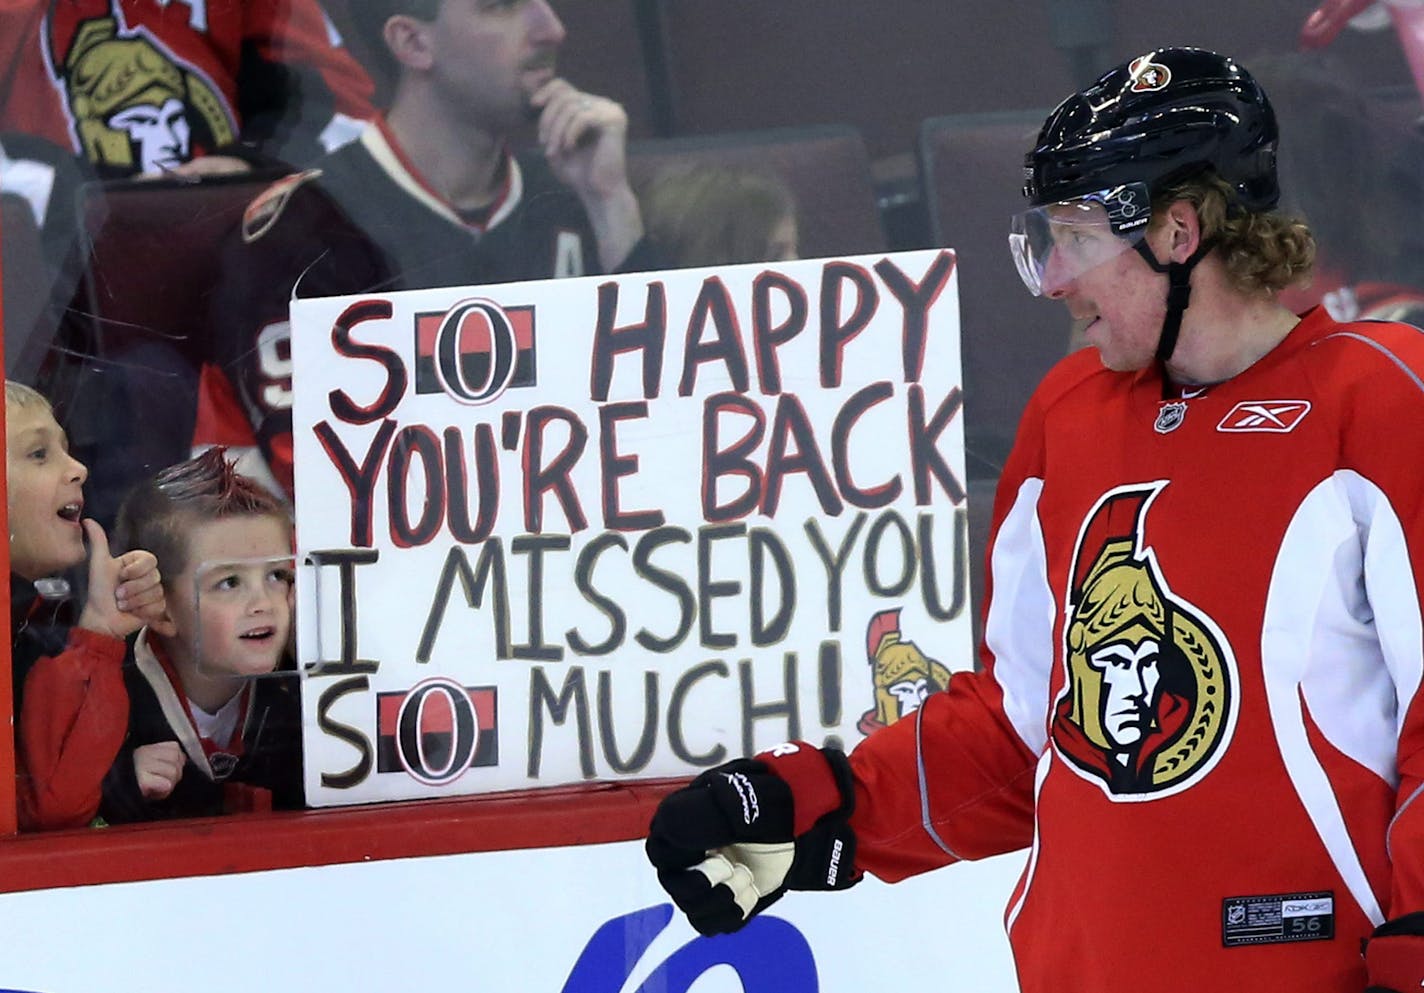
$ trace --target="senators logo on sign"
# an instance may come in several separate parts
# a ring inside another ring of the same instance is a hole
[[[945,689],[951,674],[944,665],[925,656],[915,644],[903,639],[899,624],[900,609],[878,612],[872,617],[867,630],[867,653],[871,667],[876,706],[862,714],[857,729],[866,735],[918,710],[930,694]]]
[[[1102,498],[1083,524],[1073,561],[1065,635],[1066,684],[1054,707],[1051,728],[1053,744],[1072,770],[1098,784],[1111,799],[1139,800],[1170,795],[1188,788],[1209,772],[1223,752],[1234,726],[1239,693],[1234,657],[1220,629],[1210,618],[1173,593],[1145,539],[1148,510],[1166,482],[1116,489]]]
[[[377,773],[405,772],[425,785],[443,786],[454,782],[470,768],[497,766],[496,687],[465,687],[441,676],[423,681],[407,692],[377,693],[378,736],[377,745]]]
[[[505,307],[484,298],[460,301],[444,313],[417,314],[415,321],[416,349],[415,387],[418,394],[444,393],[464,404],[481,405],[497,399],[508,388],[536,385],[534,307]]]

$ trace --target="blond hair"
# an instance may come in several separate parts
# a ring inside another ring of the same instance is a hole
[[[698,163],[669,167],[652,178],[640,198],[649,237],[677,268],[770,261],[771,241],[778,225],[796,212],[791,192],[778,176],[762,171]]]
[[[52,406],[49,400],[36,390],[31,387],[21,383],[6,379],[5,384],[5,400],[7,409],[41,409],[52,414]]]
[[[1273,295],[1289,286],[1305,282],[1311,276],[1316,256],[1316,240],[1310,228],[1302,219],[1273,211],[1253,212],[1244,210],[1237,201],[1232,187],[1213,173],[1209,172],[1178,183],[1162,191],[1154,202],[1153,217],[1165,217],[1167,204],[1178,201],[1189,201],[1197,210],[1203,239],[1213,238],[1232,286],[1247,294]]]

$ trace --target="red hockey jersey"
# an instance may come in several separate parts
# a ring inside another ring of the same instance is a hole
[[[1230,381],[1168,401],[1156,370],[1123,375],[1105,370],[1091,350],[1072,354],[1048,375],[1029,404],[995,504],[983,668],[956,676],[915,715],[867,738],[850,756],[857,780],[857,866],[889,880],[1031,844],[1027,867],[1006,915],[1023,993],[1147,990],[1159,993],[1270,989],[1306,993],[1359,993],[1367,985],[1360,943],[1382,921],[1424,908],[1424,803],[1412,803],[1424,790],[1424,620],[1424,333],[1399,323],[1337,324],[1318,307],[1273,351]]]
[[[162,171],[239,140],[278,158],[302,162],[353,137],[371,115],[372,85],[364,71],[339,43],[315,0],[0,0],[0,65],[6,66],[6,85],[0,88],[0,129],[33,133],[82,154],[103,177]]]

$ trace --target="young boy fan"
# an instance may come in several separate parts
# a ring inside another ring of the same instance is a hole
[[[117,545],[152,549],[164,577],[168,610],[133,637],[124,674],[131,711],[127,739],[105,778],[100,813],[110,823],[302,806],[300,709],[295,676],[272,676],[287,655],[293,610],[291,520],[284,506],[258,483],[237,473],[220,448],[166,469],[133,491],[120,509],[115,536]]]

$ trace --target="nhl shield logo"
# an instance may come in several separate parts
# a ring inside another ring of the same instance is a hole
[[[223,751],[215,751],[208,756],[209,766],[214,782],[222,782],[228,779],[236,770],[239,760],[239,756]]]
[[[1159,410],[1154,425],[1155,431],[1160,434],[1171,433],[1183,423],[1187,410],[1187,404],[1182,401],[1171,401],[1163,404]]]

